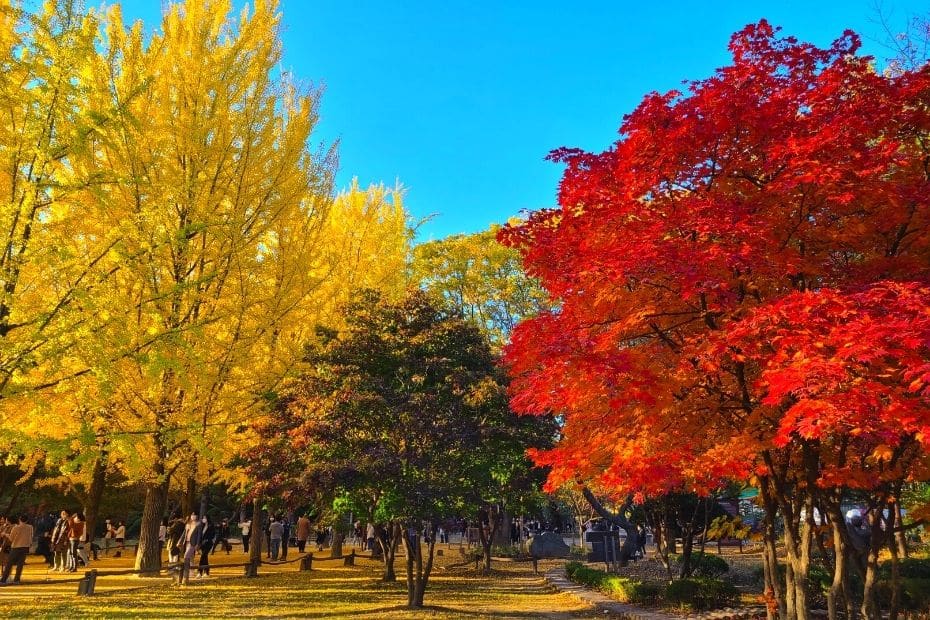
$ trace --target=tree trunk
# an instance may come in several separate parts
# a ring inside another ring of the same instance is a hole
[[[95,459],[91,477],[90,483],[83,507],[85,518],[85,526],[87,534],[88,545],[92,545],[95,537],[96,526],[99,515],[99,510],[106,479],[106,468],[107,452],[102,449],[100,455]]]
[[[584,496],[596,513],[609,522],[623,529],[627,534],[626,539],[620,550],[619,559],[621,566],[626,566],[639,547],[638,540],[638,532],[636,528],[623,513],[632,506],[632,497],[628,497],[622,509],[616,513],[609,512],[597,499],[586,486],[582,486],[582,492]]]
[[[831,513],[830,518],[833,536],[833,545],[835,557],[833,579],[827,596],[828,614],[828,620],[838,620],[840,598],[843,594],[846,569],[846,548],[841,529],[846,526],[841,517],[838,521],[835,514]],[[838,508],[835,513],[840,513]]]
[[[201,518],[207,515],[208,510],[210,501],[210,496],[209,487],[206,485],[204,485],[201,491],[199,503],[199,509],[198,513]]]
[[[897,518],[900,513],[895,509],[895,505],[889,505],[889,517],[885,524],[888,537],[888,545],[891,555],[892,591],[889,612],[889,620],[897,620],[900,609],[900,603],[901,585],[900,578],[898,546],[895,537],[895,528],[899,525]]]
[[[263,530],[263,518],[261,506],[262,502],[262,496],[257,493],[252,502],[252,511],[250,537],[249,560],[256,567],[262,564],[262,545],[265,538]]]
[[[431,522],[429,531],[430,535],[430,541],[428,545],[428,554],[425,564],[422,555],[422,547],[420,543],[421,533],[418,528],[413,536],[405,535],[404,539],[407,550],[407,563],[408,608],[419,609],[423,607],[424,597],[433,563],[435,544],[435,527]]]
[[[339,530],[341,518],[337,517],[336,521],[333,527],[332,542],[330,556],[332,558],[340,558],[343,554],[343,550],[342,548],[345,535],[340,529]]]
[[[764,553],[764,574],[766,586],[766,597],[769,603],[767,607],[767,620],[773,620],[777,617],[783,619],[788,618],[787,603],[787,597],[780,574],[777,553],[777,535],[775,525],[775,521],[777,513],[777,504],[772,494],[768,477],[760,477],[760,493],[765,510],[763,525]]]
[[[384,562],[382,581],[387,582],[396,582],[396,577],[395,566],[396,552],[402,532],[402,526],[398,523],[393,521],[388,523],[386,531],[387,537],[378,536],[378,542],[382,549],[382,553]]]
[[[893,506],[894,506],[896,529],[894,536],[894,541],[897,547],[897,555],[901,558],[909,558],[909,550],[907,542],[906,532],[902,529],[903,525],[903,516],[901,506],[899,502],[894,502]]]
[[[196,480],[193,474],[188,474],[185,484],[185,488],[181,498],[181,516],[186,520],[195,510],[196,486],[197,488]]]
[[[408,608],[415,608],[416,594],[415,567],[417,562],[422,563],[420,557],[419,530],[413,536],[405,529],[403,533],[403,538],[406,554],[405,568],[406,566],[406,579],[408,598]]]
[[[159,530],[167,501],[168,481],[166,477],[163,482],[151,482],[147,484],[137,553],[135,560],[135,570],[146,571],[140,576],[158,576],[161,566],[161,552],[159,538]]]
[[[868,620],[881,620],[881,611],[877,596],[878,568],[879,555],[883,542],[880,527],[881,516],[878,509],[869,510],[870,533],[863,590],[863,600],[861,610],[862,615]]]

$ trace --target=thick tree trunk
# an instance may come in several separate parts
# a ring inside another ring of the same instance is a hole
[[[209,486],[204,485],[201,491],[199,503],[199,509],[198,513],[201,517],[206,516],[209,508],[210,498]]]
[[[85,518],[85,525],[87,534],[88,546],[92,545],[95,537],[96,526],[99,515],[99,510],[106,479],[106,468],[107,452],[102,449],[100,454],[95,460],[90,482],[83,506]]]
[[[197,496],[197,487],[196,480],[193,474],[189,474],[186,478],[184,491],[181,497],[181,516],[185,519],[195,512],[195,499]]]
[[[158,576],[161,566],[161,552],[159,540],[159,530],[167,501],[168,483],[167,477],[163,482],[153,482],[147,484],[137,553],[135,563],[135,570],[145,571],[141,576]]]

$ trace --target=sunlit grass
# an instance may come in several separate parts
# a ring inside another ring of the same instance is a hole
[[[82,573],[63,575],[46,572],[35,557],[31,556],[23,579],[33,583],[0,588],[0,607],[5,617],[56,618],[87,617],[97,618],[268,617],[453,618],[571,618],[585,615],[585,605],[570,595],[555,592],[525,564],[501,564],[491,577],[480,577],[463,569],[435,570],[426,597],[426,609],[413,612],[406,609],[403,557],[397,561],[398,583],[383,583],[380,579],[381,563],[359,559],[356,567],[343,567],[341,562],[315,562],[312,573],[298,572],[296,563],[281,565],[263,565],[257,579],[238,578],[243,569],[211,569],[211,579],[193,582],[187,587],[173,586],[167,578],[151,580],[128,576],[99,578],[94,597],[77,597],[77,584],[35,585],[38,580],[59,581]],[[129,567],[131,558],[101,560],[93,566],[99,570],[116,570]],[[213,556],[213,564],[243,562],[244,555]],[[453,562],[449,553],[446,558],[436,558],[440,562]]]

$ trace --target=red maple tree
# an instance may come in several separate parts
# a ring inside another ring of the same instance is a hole
[[[533,456],[552,468],[552,487],[578,476],[617,493],[656,493],[683,486],[706,492],[725,479],[755,479],[770,513],[780,511],[786,522],[785,542],[793,572],[806,575],[814,507],[830,516],[840,545],[845,535],[838,504],[850,488],[870,491],[876,515],[893,501],[903,479],[925,478],[930,437],[930,287],[930,67],[888,76],[876,71],[871,58],[856,55],[860,39],[848,31],[826,50],[782,36],[764,20],[732,36],[732,63],[681,92],[650,93],[622,123],[619,139],[603,154],[560,148],[550,158],[567,165],[559,190],[559,208],[535,212],[525,223],[503,229],[500,240],[523,251],[525,267],[557,301],[557,310],[520,324],[505,352],[512,376],[512,407],[525,413],[556,412],[564,421],[562,441],[553,449]],[[784,617],[807,617],[806,579],[790,580],[786,589],[768,581]],[[881,541],[877,541],[861,571],[873,578]],[[877,602],[866,578],[865,612],[872,615]],[[768,540],[774,570],[774,527]],[[830,592],[834,614],[839,590]]]

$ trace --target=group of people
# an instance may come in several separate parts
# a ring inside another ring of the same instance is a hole
[[[266,549],[267,557],[273,560],[286,560],[289,546],[292,540],[292,526],[284,515],[272,515],[265,530],[267,544]],[[304,553],[307,544],[311,537],[312,531],[311,522],[308,515],[304,514],[297,519],[295,531],[293,533],[293,540],[296,544],[299,553]],[[318,550],[322,550],[326,534],[325,530],[321,530],[317,533],[316,540]]]
[[[219,549],[224,549],[227,554],[232,550],[229,542],[230,528],[228,520],[223,518],[218,524],[213,524],[206,515],[200,517],[193,512],[187,519],[177,518],[170,521],[166,519],[160,527],[159,539],[164,542],[168,552],[169,563],[178,565],[181,572],[181,583],[189,584],[193,559],[199,553],[196,578],[201,579],[210,575],[209,555]],[[245,522],[243,537],[244,546],[247,551],[250,522]]]

